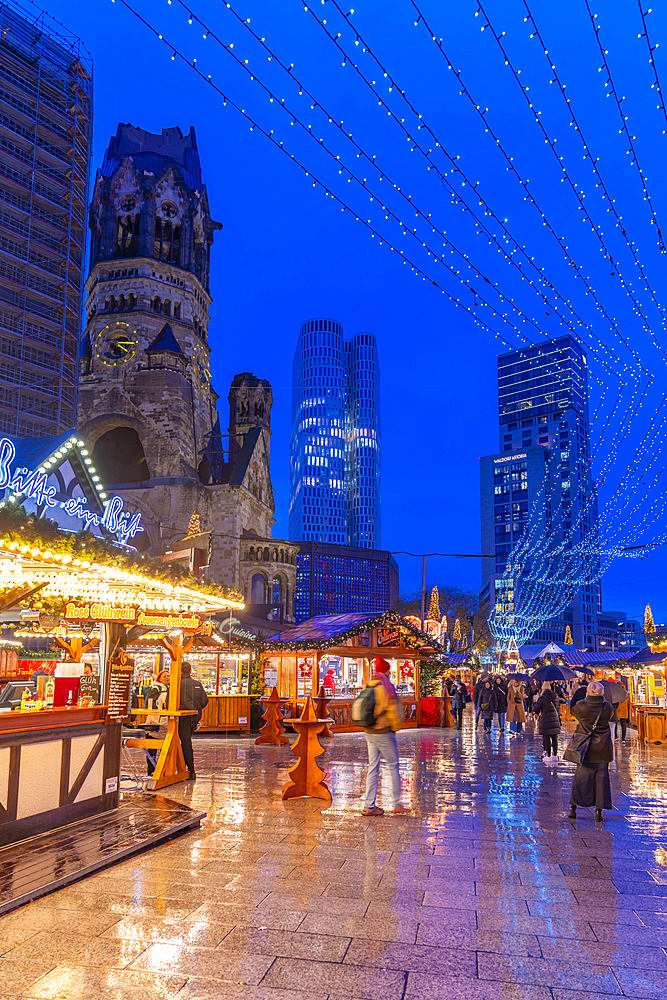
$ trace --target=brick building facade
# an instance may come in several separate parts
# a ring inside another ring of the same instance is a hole
[[[79,426],[103,481],[134,510],[140,510],[147,529],[140,544],[157,554],[183,559],[214,580],[239,588],[258,611],[280,604],[284,618],[293,618],[296,545],[271,539],[274,504],[269,468],[271,385],[248,372],[235,376],[229,392],[230,417],[227,435],[222,433],[209,368],[210,251],[214,232],[223,227],[211,219],[193,128],[185,137],[178,128],[166,129],[158,136],[122,123],[112,138],[95,181],[90,211],[91,253],[86,323],[80,355]],[[200,516],[201,538],[191,545],[183,544],[194,511]]]

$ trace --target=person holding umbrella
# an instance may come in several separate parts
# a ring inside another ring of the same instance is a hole
[[[612,809],[611,787],[609,776],[609,764],[613,759],[613,743],[609,724],[613,711],[612,704],[606,701],[604,684],[595,680],[588,685],[586,698],[573,706],[572,713],[578,721],[576,733],[590,737],[582,762],[577,764],[572,786],[570,800],[569,819],[576,819],[576,810],[578,805],[586,807],[595,806],[595,822],[602,822],[602,809]]]
[[[552,688],[552,682],[559,680],[564,681],[575,679],[576,675],[574,671],[567,667],[559,664],[549,664],[541,667],[533,673],[531,679],[543,682],[542,691],[538,700],[534,702],[534,712],[539,715],[539,731],[543,738],[544,753],[543,758],[545,764],[555,764],[558,760],[557,752],[558,746],[557,738],[561,728],[560,717],[560,708],[561,700],[556,692]]]

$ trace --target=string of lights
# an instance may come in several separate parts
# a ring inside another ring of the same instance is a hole
[[[463,187],[473,191],[485,209],[484,214],[492,216],[504,232],[506,237],[526,259],[527,263],[537,271],[541,281],[545,281],[563,303],[575,316],[584,331],[605,350],[613,354],[623,364],[610,346],[604,343],[592,327],[581,318],[568,299],[560,294],[552,283],[545,278],[545,269],[536,264],[534,258],[507,228],[478,190],[478,185],[465,174],[456,157],[451,155],[420,113],[412,104],[401,87],[373,51],[369,43],[350,22],[350,14],[345,13],[336,0],[327,0],[339,13],[361,44],[363,52],[371,56],[388,84],[390,92],[396,91],[419,121],[418,129],[424,129],[436,145],[449,160],[452,170],[460,175]],[[632,349],[613,318],[608,313],[581,268],[571,256],[567,246],[558,235],[529,188],[529,182],[521,177],[512,157],[503,145],[486,116],[486,110],[477,103],[464,83],[460,70],[456,70],[446,54],[441,40],[437,39],[414,0],[410,0],[419,17],[415,24],[423,22],[461,87],[461,95],[466,96],[506,161],[508,171],[512,173],[524,191],[525,197],[539,213],[543,224],[548,230],[564,255],[568,264],[586,287],[586,294],[591,296],[598,311],[644,373],[648,372],[638,354]],[[433,150],[424,150],[405,124],[391,109],[374,84],[370,82],[341,44],[339,34],[335,36],[310,8],[305,7],[342,54],[344,62],[349,61],[357,73],[378,100],[378,104],[383,107],[414,145],[413,151],[417,150],[422,154],[444,182],[447,176],[440,171],[432,157]],[[458,194],[454,193],[458,203],[475,217],[479,227],[484,226],[472,209]],[[508,260],[516,266],[517,262],[498,244]]]
[[[643,9],[643,4],[642,0],[637,0],[638,8],[644,31],[637,36],[640,38],[644,36],[648,50],[648,62],[652,69],[655,82],[651,85],[651,89],[656,88],[660,101],[656,108],[662,111],[666,126],[667,126],[667,110],[659,79],[657,67],[653,54],[659,43],[652,45],[648,29],[646,18],[652,12],[652,8],[645,12]],[[663,135],[667,133],[667,127],[663,131]]]
[[[282,151],[311,181],[314,188],[318,187],[341,206],[341,211],[347,211],[370,232],[372,238],[378,238],[380,245],[384,244],[399,257],[402,262],[409,265],[413,273],[428,281],[453,303],[467,313],[475,323],[511,348],[517,347],[475,313],[472,309],[445,289],[421,267],[395,246],[384,236],[337,195],[298,159],[285,148],[282,141],[276,139],[272,131],[263,127],[231,98],[227,95],[213,82],[210,74],[206,74],[196,65],[196,59],[191,60],[131,6],[128,0],[111,0],[112,3],[119,3],[138,19],[146,28],[172,52],[172,60],[178,59],[191,69],[223,99],[223,106],[228,105],[241,114],[248,123],[251,131],[258,131],[278,149]]]
[[[237,55],[229,44],[225,44],[211,28],[182,0],[175,0],[186,13],[190,24],[196,21],[204,30],[204,37],[210,39],[232,58],[241,69],[265,92],[271,103],[275,103],[290,117],[292,125],[296,124],[329,155],[340,173],[346,171],[368,196],[371,202],[378,201],[386,215],[385,219],[391,219],[400,226],[404,234],[410,235],[459,281],[467,286],[474,298],[482,300],[501,321],[508,322],[507,314],[497,310],[479,290],[471,285],[471,281],[439,256],[436,251],[421,239],[391,208],[384,204],[384,198],[370,187],[366,178],[360,179],[346,164],[340,154],[334,153],[322,139],[318,137],[311,124],[305,124],[286,103],[285,98],[281,98],[250,68],[248,59],[244,59]],[[376,163],[376,157],[368,154],[332,115],[292,73],[290,68],[279,59],[266,43],[232,7],[226,4],[231,14],[246,28],[284,71],[288,73],[299,89],[299,94],[313,101],[311,110],[318,106],[327,119],[357,151],[358,157],[362,157],[380,174],[380,180],[386,180],[390,186],[423,223],[444,240],[443,246],[449,249],[484,282],[493,288],[508,308],[534,327],[541,335],[541,327],[535,318],[529,316],[515,305],[487,275],[471,261],[469,257],[454,244],[444,231],[437,228],[431,217],[418,207],[411,195],[406,195],[402,188]],[[510,323],[516,334],[527,343],[531,343],[531,339],[512,323]]]
[[[603,47],[600,37],[601,26],[596,23],[599,14],[593,14],[588,0],[584,0],[599,51],[607,76],[605,88],[610,87],[608,96],[613,96],[617,107],[621,122],[621,131],[625,133],[629,148],[628,152],[632,157],[631,165],[636,166],[643,189],[644,195],[652,216],[652,223],[656,228],[661,252],[667,252],[664,243],[660,227],[647,185],[647,178],[640,164],[634,142],[635,137],[631,135],[628,125],[628,117],[624,112],[621,106],[625,98],[618,95],[607,57],[608,50]]]
[[[592,232],[598,240],[607,260],[611,262],[614,276],[618,278],[624,290],[633,303],[633,310],[637,316],[641,318],[644,328],[658,350],[662,352],[664,358],[667,359],[667,353],[658,340],[653,331],[650,322],[630,285],[623,277],[618,262],[612,255],[605,241],[602,227],[595,223],[585,204],[585,194],[572,178],[564,162],[564,157],[559,154],[556,148],[556,142],[548,133],[540,114],[533,104],[528,92],[528,88],[524,86],[519,77],[520,73],[513,64],[507,49],[502,40],[505,32],[498,33],[491,22],[480,0],[477,0],[478,6],[476,17],[481,13],[486,21],[486,25],[494,38],[506,65],[510,70],[519,89],[532,114],[534,120],[538,126],[568,185],[577,200],[579,207]],[[619,331],[618,336],[622,338],[625,346],[632,352],[637,354]],[[585,0],[587,7],[589,0]]]
[[[563,99],[576,133],[579,137],[584,149],[584,156],[589,159],[593,172],[599,181],[595,186],[601,188],[603,196],[609,206],[607,211],[612,213],[616,221],[616,227],[621,233],[639,271],[646,288],[654,304],[660,313],[664,324],[667,323],[667,315],[651,284],[635,245],[630,239],[622,219],[616,208],[615,200],[611,197],[598,167],[598,159],[592,153],[586,139],[580,122],[574,112],[571,101],[566,95],[566,86],[562,81],[547,49],[527,0],[523,0],[527,16],[524,20],[531,22],[533,30],[530,37],[538,40],[553,74],[553,82],[557,83],[559,92]],[[658,348],[666,354],[651,328],[651,334]],[[661,251],[665,252],[664,243],[660,235],[659,244]],[[609,257],[610,263],[613,269],[616,263]]]

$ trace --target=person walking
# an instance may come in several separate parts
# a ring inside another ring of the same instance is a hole
[[[533,713],[533,707],[535,692],[534,684],[529,680],[527,680],[525,688],[525,693],[527,713],[532,717]]]
[[[496,676],[494,683],[494,690],[496,698],[496,710],[498,717],[498,726],[501,733],[505,733],[505,722],[508,705],[507,693],[508,689],[505,681],[500,676]]]
[[[600,682],[594,681],[588,685],[586,698],[575,705],[572,713],[578,721],[576,733],[592,734],[583,762],[577,765],[572,785],[570,800],[569,818],[575,819],[577,806],[589,807],[595,805],[595,821],[602,822],[602,809],[612,809],[611,788],[609,774],[609,764],[613,759],[613,743],[609,724],[613,713],[613,706],[604,700],[604,687]]]
[[[578,687],[574,691],[570,700],[570,711],[572,707],[580,701],[584,700],[587,694],[587,683],[585,680],[581,680]]]
[[[520,733],[526,720],[524,706],[524,698],[525,694],[523,685],[519,680],[511,679],[508,686],[507,701],[507,721],[510,732]]]
[[[560,718],[560,700],[552,687],[551,682],[544,682],[540,696],[534,704],[534,711],[539,717],[539,732],[542,736],[544,749],[543,760],[545,764],[557,764],[558,736],[561,727]]]
[[[366,780],[366,794],[362,816],[381,816],[385,811],[376,804],[379,784],[380,761],[383,760],[389,765],[391,786],[391,806],[389,811],[394,814],[404,814],[408,811],[401,803],[401,784],[397,738],[396,733],[401,727],[404,716],[402,703],[389,677],[390,665],[384,658],[375,658],[374,663],[374,674],[369,684],[375,691],[374,725],[364,729],[369,761]]]
[[[452,693],[452,713],[457,721],[457,729],[461,731],[464,716],[467,690],[465,685],[462,681],[458,681]]]
[[[192,668],[190,662],[182,662],[181,667],[181,680],[179,710],[197,711],[197,714],[179,717],[178,726],[180,740],[186,767],[190,775],[190,780],[196,780],[193,753],[192,736],[201,720],[203,708],[208,704],[208,697],[204,688],[199,680],[192,678],[191,673]]]
[[[483,720],[484,733],[490,735],[493,717],[497,709],[497,701],[496,692],[490,679],[487,678],[484,682],[478,693],[478,703],[481,716]]]
[[[629,694],[625,700],[616,706],[616,716],[615,739],[618,739],[618,725],[620,722],[621,732],[621,741],[624,746],[626,743],[627,728],[629,716],[630,699]]]
[[[476,681],[473,691],[473,697],[475,708],[475,728],[477,729],[481,712],[481,708],[479,706],[479,694],[488,678],[487,674],[481,674]]]

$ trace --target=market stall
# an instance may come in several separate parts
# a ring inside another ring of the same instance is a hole
[[[405,713],[405,729],[419,726],[419,661],[440,655],[443,650],[435,640],[406,619],[392,613],[379,614],[349,614],[313,618],[281,633],[280,639],[267,644],[262,663],[264,691],[267,695],[273,687],[277,687],[280,698],[285,700],[285,719],[297,718],[308,696],[316,696],[322,685],[329,700],[328,709],[334,731],[349,732],[358,729],[350,722],[350,710],[355,697],[367,683],[372,673],[372,659],[382,657],[390,663],[390,678],[402,700]]]
[[[4,512],[0,517],[0,611],[16,610],[17,624],[26,608],[40,612],[43,631],[60,629],[65,660],[36,687],[27,681],[3,683],[0,703],[0,844],[7,844],[118,806],[122,723],[130,717],[134,665],[127,649],[133,639],[148,632],[161,632],[161,642],[169,653],[171,677],[168,708],[162,713],[167,719],[167,734],[160,748],[160,771],[164,785],[185,777],[177,731],[180,665],[193,635],[205,631],[209,615],[231,607],[242,607],[239,595],[201,584],[184,574],[171,574],[169,569],[86,535],[64,535],[49,523]],[[70,694],[65,704],[57,706],[55,691],[57,680]],[[85,650],[94,654],[97,672],[86,671],[82,661]],[[63,625],[67,625],[67,638],[62,637]]]
[[[637,727],[639,739],[646,742],[663,743],[667,737],[667,701],[665,680],[667,665],[667,650],[648,647],[629,659],[621,671],[622,676],[626,679],[631,699],[630,712],[630,722]]]

